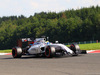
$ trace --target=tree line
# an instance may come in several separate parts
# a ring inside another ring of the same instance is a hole
[[[84,8],[73,10],[75,9],[67,10],[58,13],[54,12],[45,12],[35,13],[33,17],[32,15],[29,17],[28,18],[23,15],[19,16],[13,16],[5,17],[7,16],[1,17],[0,18],[0,49],[10,49],[14,46],[16,45],[16,40],[20,38],[32,37],[35,38],[43,36],[48,36],[50,41],[53,42],[57,40],[62,43],[65,43],[75,41],[83,41],[96,40],[100,40],[100,7],[97,5],[96,7],[92,6],[88,8]]]

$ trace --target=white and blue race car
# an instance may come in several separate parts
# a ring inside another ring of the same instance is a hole
[[[21,58],[23,54],[24,55],[34,55],[38,56],[36,55],[40,56],[44,56],[48,58],[58,56],[56,55],[62,56],[67,55],[74,56],[78,56],[78,55],[80,52],[80,48],[78,44],[71,44],[70,47],[65,46],[64,44],[56,43],[52,43],[48,41],[47,42],[45,38],[36,38],[34,41],[29,44],[29,46],[27,46],[24,48],[17,46],[12,48],[12,54],[13,58]],[[28,40],[23,40],[26,41]]]

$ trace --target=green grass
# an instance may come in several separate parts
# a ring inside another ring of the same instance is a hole
[[[100,50],[100,43],[91,43],[89,44],[79,44],[81,50]],[[71,45],[66,45],[69,47]]]
[[[11,53],[13,51],[10,49],[6,49],[8,50],[0,50],[0,53]]]
[[[100,43],[93,43],[89,44],[79,44],[80,49],[83,50],[100,50]],[[69,47],[71,45],[66,45]]]
[[[100,43],[92,43],[90,44],[79,44],[81,50],[100,50]],[[0,53],[11,53],[13,51],[10,49],[6,49],[8,50],[0,50]],[[68,45],[67,45],[68,47],[70,46]]]
[[[92,43],[90,44],[79,44],[81,50],[100,50],[100,43]]]

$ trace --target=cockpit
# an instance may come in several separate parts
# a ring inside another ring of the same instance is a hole
[[[41,44],[46,42],[45,38],[36,38],[34,41],[34,45]]]

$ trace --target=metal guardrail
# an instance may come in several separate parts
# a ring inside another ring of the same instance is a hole
[[[98,40],[94,40],[96,41],[85,41],[75,42],[63,43],[66,45],[71,45],[72,43],[83,44],[95,43],[98,43]]]

